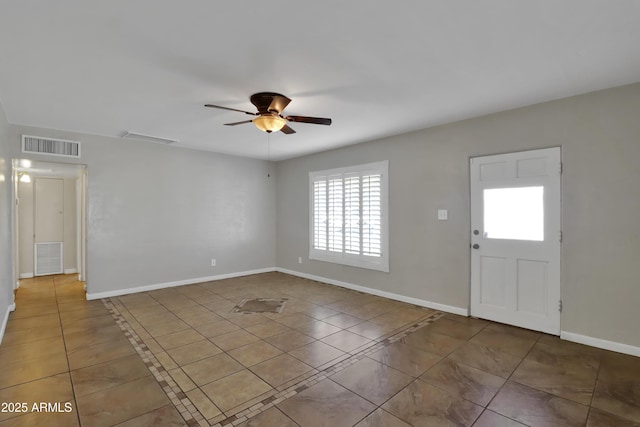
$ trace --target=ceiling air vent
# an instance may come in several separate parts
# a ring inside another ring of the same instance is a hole
[[[25,135],[22,135],[22,153],[35,153],[47,155],[69,157],[80,158],[80,142],[76,141],[65,140]]]
[[[127,131],[126,133],[122,135],[122,138],[127,139],[133,139],[150,142],[166,144],[170,144],[175,143],[180,141],[177,140],[144,134]]]

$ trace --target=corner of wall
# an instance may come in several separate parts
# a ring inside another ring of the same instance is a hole
[[[15,309],[15,304],[13,300],[12,253],[11,231],[10,227],[11,221],[11,215],[8,209],[0,213],[0,255],[0,297],[0,315],[4,314],[0,331],[0,342],[1,342],[9,317],[9,313]],[[6,206],[11,206],[11,195],[10,186],[12,181],[11,176],[10,156],[8,151],[9,143],[9,125],[7,121],[2,103],[0,101],[0,202]]]

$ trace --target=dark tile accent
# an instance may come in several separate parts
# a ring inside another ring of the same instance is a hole
[[[264,405],[266,405],[270,403],[276,399],[275,396],[271,396],[267,398],[260,402]]]
[[[230,417],[229,417],[224,420],[223,419],[220,423],[222,426],[231,424],[238,418],[234,415]]]
[[[267,298],[259,298],[257,299],[244,299],[233,308],[230,312],[237,313],[249,314],[254,313],[281,313],[288,298],[273,299]]]

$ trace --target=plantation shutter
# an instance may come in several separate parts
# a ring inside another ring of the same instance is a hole
[[[368,268],[381,269],[386,267],[369,267],[369,264],[383,265],[388,263],[386,256],[383,252],[385,236],[384,212],[386,207],[383,203],[386,199],[383,194],[385,170],[370,167],[379,163],[355,167],[310,174],[312,199],[311,204],[311,249],[310,258],[331,261]],[[372,261],[372,259],[385,257],[384,261]]]
[[[381,175],[369,175],[362,178],[362,185],[363,189],[362,206],[363,228],[363,233],[362,254],[372,256],[381,256]]]
[[[314,234],[313,247],[320,250],[327,250],[327,196],[327,184],[326,180],[318,180],[313,183],[313,198],[314,202],[313,207],[314,217],[313,224]]]

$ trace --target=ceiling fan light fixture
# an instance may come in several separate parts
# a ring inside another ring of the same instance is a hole
[[[279,131],[285,126],[286,120],[278,115],[272,114],[263,114],[252,120],[252,121],[257,128],[265,132],[269,133]]]

